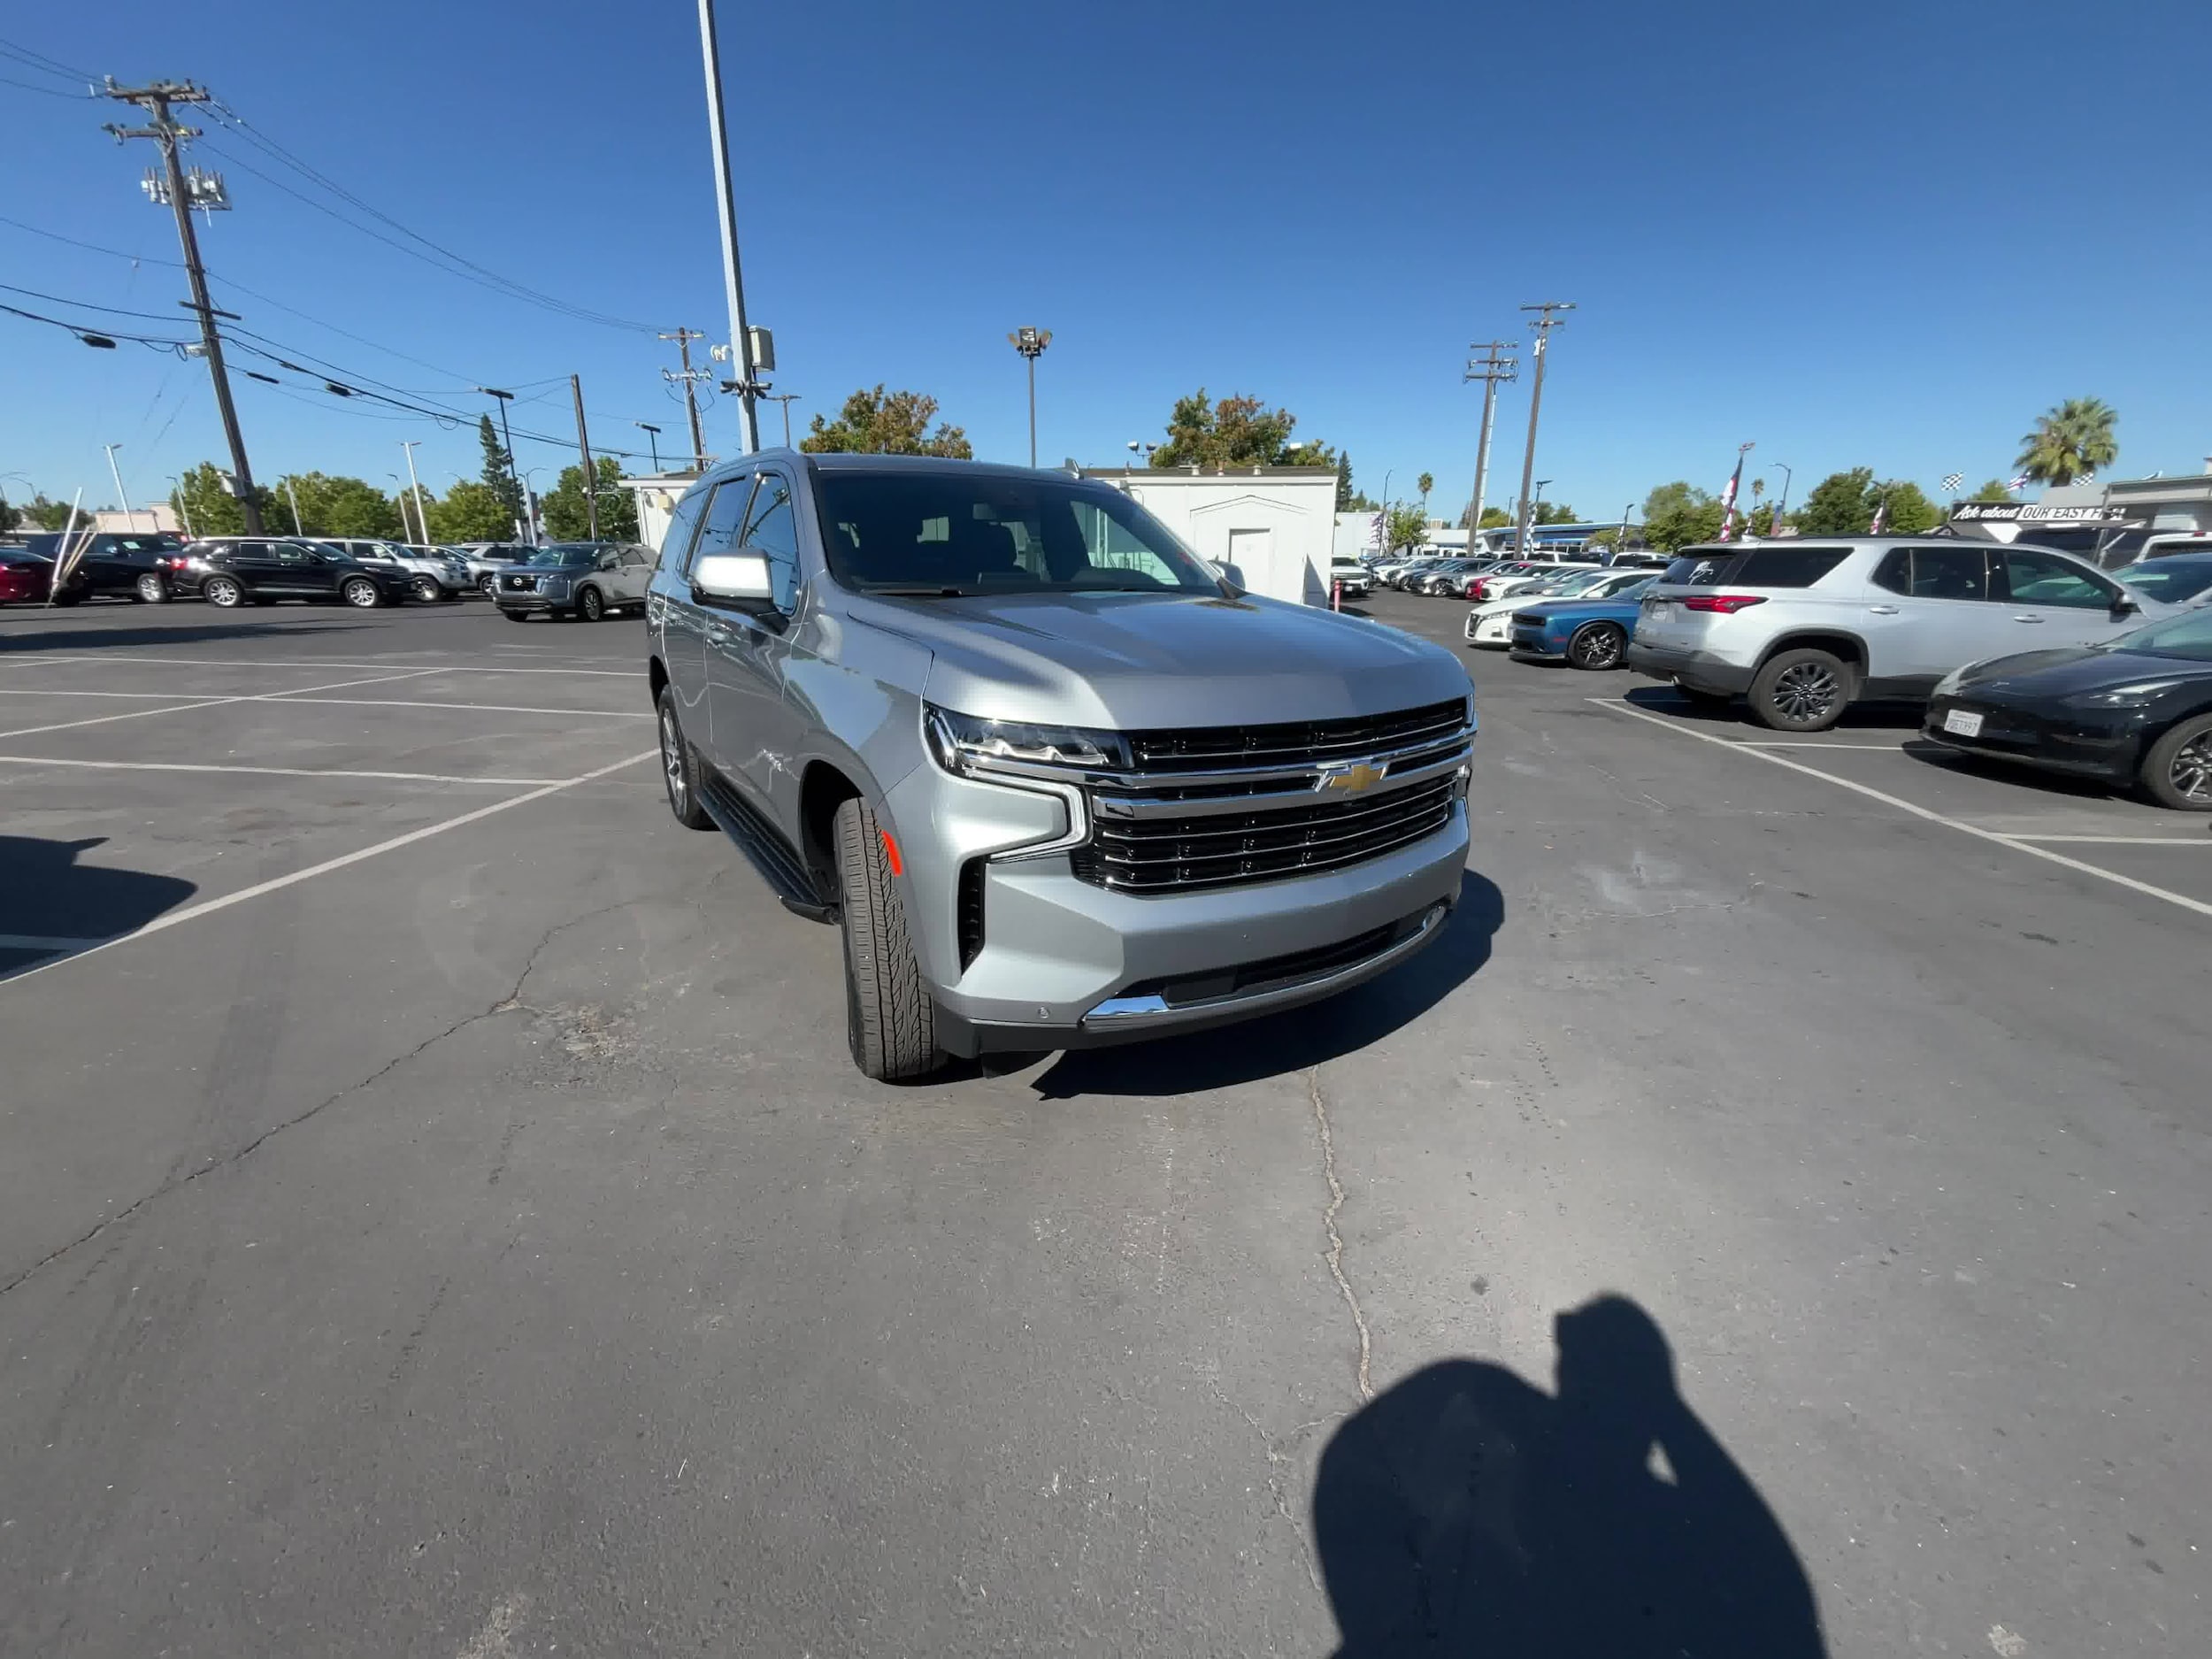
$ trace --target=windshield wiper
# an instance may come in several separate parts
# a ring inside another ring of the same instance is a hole
[[[895,586],[871,585],[861,590],[866,594],[881,596],[910,596],[949,597],[969,596],[972,591],[955,586]]]

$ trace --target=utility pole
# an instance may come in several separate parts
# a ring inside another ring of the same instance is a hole
[[[419,444],[419,441],[401,441],[401,446],[405,455],[416,512],[417,527],[423,545],[428,545],[430,541],[421,489],[411,450]]]
[[[1469,548],[1471,552],[1486,501],[1486,484],[1497,384],[1517,380],[1517,359],[1502,355],[1507,342],[1499,340],[1471,346],[1470,349],[1486,352],[1483,359],[1470,359],[1462,381],[1483,380],[1485,389],[1474,489],[1469,518]]]
[[[731,180],[714,12],[714,0],[699,0],[700,28],[723,255],[726,293],[731,331],[731,348],[739,372],[736,387],[740,401],[744,454],[752,455],[760,449],[756,404],[760,390],[756,380],[752,335],[746,319],[733,187]]]
[[[1532,490],[1536,442],[1548,334],[1565,320],[1555,313],[1577,309],[1574,303],[1552,301],[1522,305],[1519,309],[1540,313],[1529,325],[1535,333],[1533,350],[1535,360],[1531,408],[1517,532],[1516,551],[1525,556],[1528,549],[1529,525],[1534,504]]]
[[[788,405],[800,395],[787,393],[765,396],[764,401],[774,401],[782,406],[781,411],[783,426],[784,447],[788,448],[792,445],[789,411]]]
[[[119,475],[119,470],[115,460],[115,452],[122,445],[110,443],[104,446],[128,529],[134,530],[134,517]]]
[[[146,108],[152,118],[147,126],[133,129],[109,123],[105,128],[119,141],[143,137],[155,141],[162,158],[162,177],[147,180],[150,196],[173,209],[193,298],[188,306],[196,313],[233,463],[234,493],[241,505],[248,534],[261,534],[264,529],[243,442],[232,400],[216,318],[219,314],[211,304],[189,213],[195,204],[209,209],[228,206],[220,175],[203,174],[196,168],[188,182],[180,163],[178,140],[199,137],[199,130],[182,127],[170,119],[170,104],[207,103],[211,95],[191,83],[160,81],[136,88],[118,87],[111,78],[106,83],[107,96]]]
[[[1050,331],[1025,326],[1008,335],[1009,342],[1025,360],[1027,365],[1029,426],[1029,465],[1033,469],[1037,464],[1035,381],[1034,378],[1036,360],[1049,345],[1052,336]]]
[[[584,408],[581,398],[580,375],[571,374],[572,387],[582,469],[582,485],[588,511],[588,539],[596,542],[600,538],[596,499],[597,490],[595,469],[588,439]]]
[[[711,371],[693,368],[689,357],[690,342],[706,338],[703,332],[680,328],[674,332],[658,334],[657,338],[664,341],[673,340],[679,344],[682,365],[681,373],[661,370],[664,380],[682,382],[692,442],[695,469],[703,473],[706,466],[702,423],[695,394],[695,382],[710,377]]]

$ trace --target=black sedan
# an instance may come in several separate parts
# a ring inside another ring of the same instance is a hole
[[[2212,812],[2212,608],[2198,606],[2100,645],[2032,652],[1969,664],[1939,683],[1930,702],[1924,734],[1961,752],[2006,759],[2138,788],[2158,803],[2179,810]]]
[[[196,591],[211,605],[228,609],[248,603],[266,605],[282,599],[343,603],[363,609],[402,602],[408,597],[414,573],[402,565],[372,565],[353,559],[329,546],[299,539],[219,538],[191,543],[164,572],[174,593]]]

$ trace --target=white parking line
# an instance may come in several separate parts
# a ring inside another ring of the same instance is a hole
[[[522,787],[557,783],[560,780],[434,774],[404,772],[296,768],[248,765],[92,760],[83,758],[0,755],[0,765],[47,766],[87,769],[409,781],[441,784],[473,784]]]
[[[1899,743],[1868,743],[1822,742],[1815,741],[1793,741],[1733,739],[1734,746],[1752,749],[1793,748],[1889,752],[1901,755],[1908,752]]]
[[[119,665],[230,666],[257,668],[296,668],[310,671],[392,667],[394,659],[365,661],[334,659],[303,659],[295,662],[273,659],[236,659],[155,657],[119,652],[104,656],[39,652],[15,654],[0,649],[0,667],[12,664],[63,663]],[[642,667],[633,670],[570,668],[534,668],[484,665],[466,657],[430,672],[465,673],[531,674],[572,674],[595,677],[639,678],[645,674]]]
[[[0,732],[0,738],[30,735],[173,712],[253,701],[275,700],[257,695],[219,696],[112,715]],[[420,677],[442,671],[420,670],[357,679],[301,688],[304,692],[340,689]]]
[[[632,765],[658,758],[658,749],[645,751],[574,777],[549,784],[271,880],[164,914],[130,933],[94,943],[83,949],[30,966],[7,978],[12,984],[122,944],[159,933],[283,888],[319,879],[332,872],[598,780]]]
[[[2192,837],[2176,837],[2029,833],[2005,832],[2009,839],[2022,841],[2092,844],[2185,846],[2212,849],[2212,834]]]
[[[1870,787],[1821,771],[1788,757],[1686,726],[1613,699],[1593,696],[1586,700],[1598,706],[1718,747],[1735,749],[1754,757],[1830,783],[1875,800],[1905,813],[2169,902],[2196,913],[2212,918],[2212,904],[2057,853],[2018,837],[1995,832],[1936,811]]]
[[[555,715],[582,718],[591,718],[652,720],[657,718],[653,710],[608,710],[402,700],[347,699],[311,696],[302,694],[278,694],[270,695],[230,699],[223,701],[253,701],[271,703],[351,706],[398,709],[419,709]]]
[[[66,696],[96,697],[146,701],[161,701],[173,699],[178,693],[141,693],[96,689],[55,689],[40,687],[0,687],[0,695],[12,695],[29,696]]]

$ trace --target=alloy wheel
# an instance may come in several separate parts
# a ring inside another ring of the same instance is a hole
[[[1833,708],[1840,692],[1834,672],[1816,663],[1801,663],[1787,669],[1775,680],[1771,699],[1778,712],[1793,720],[1816,720],[1825,717]]]
[[[667,788],[672,806],[680,818],[687,807],[688,786],[680,738],[672,710],[664,707],[659,717],[659,736],[662,759]]]
[[[1586,630],[1572,641],[1576,663],[1585,669],[1600,670],[1612,668],[1619,659],[1622,650],[1621,636],[1610,626],[1600,625]]]
[[[366,580],[357,580],[347,582],[342,591],[342,595],[348,603],[357,608],[369,608],[377,604],[379,595],[374,585]]]
[[[2212,732],[2208,732],[2186,743],[2175,753],[2169,769],[2169,776],[2175,792],[2192,801],[2212,801]]]

